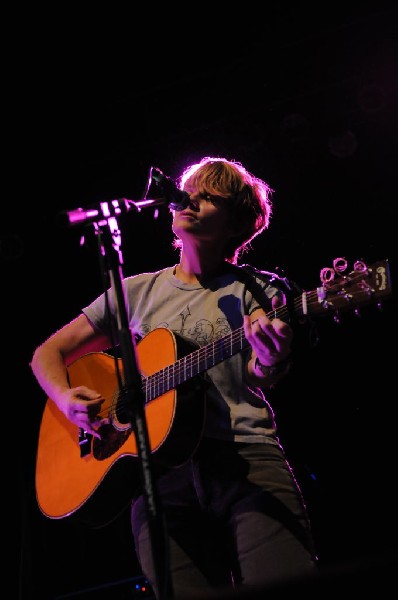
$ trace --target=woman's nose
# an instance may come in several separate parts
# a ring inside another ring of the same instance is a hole
[[[190,209],[196,212],[199,212],[200,210],[200,198],[196,198],[191,196],[190,199],[189,203],[188,205]]]

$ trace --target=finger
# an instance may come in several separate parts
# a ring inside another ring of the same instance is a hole
[[[244,331],[246,338],[250,337],[251,336],[252,328],[252,322],[249,316],[247,315],[244,316],[243,325]]]
[[[271,321],[267,318],[261,317],[258,320],[258,326],[259,330],[267,334],[273,339],[280,337],[285,337],[289,335],[291,331],[290,326],[284,321],[280,319],[275,319]]]
[[[277,295],[274,295],[271,301],[272,309],[274,310],[278,308],[286,303],[286,300],[283,298]]]
[[[90,434],[99,439],[101,439],[101,436],[98,430],[101,424],[101,420],[90,421],[89,417],[80,417],[75,420],[77,426],[84,430],[86,432]]]
[[[97,430],[92,427],[88,427],[84,428],[83,426],[83,428],[85,432],[90,434],[100,440],[102,439],[101,435],[100,434]]]
[[[265,349],[269,353],[270,357],[281,354],[285,354],[290,351],[290,347],[293,335],[293,333],[289,325],[282,321],[278,320],[273,321],[271,324],[264,322],[262,318],[260,318],[258,323],[256,323],[252,329],[252,334],[249,341],[256,352],[262,353]]]
[[[85,386],[80,386],[75,388],[75,392],[78,396],[87,401],[97,401],[102,398],[102,395],[100,394],[96,391],[89,388]]]
[[[272,332],[279,336],[284,337],[289,336],[292,332],[292,330],[290,326],[285,322],[279,319],[275,319],[272,323]]]

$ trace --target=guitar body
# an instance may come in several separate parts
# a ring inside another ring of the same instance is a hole
[[[123,394],[119,395],[119,384],[116,376],[115,359],[106,353],[88,353],[67,367],[71,387],[84,385],[101,393],[105,400],[101,410],[102,415],[111,416],[111,424],[101,428],[102,440],[90,436],[82,437],[83,432],[68,420],[50,399],[46,403],[41,421],[36,460],[36,496],[40,510],[48,517],[58,519],[76,514],[93,525],[102,525],[116,517],[128,504],[135,489],[140,486],[141,476],[136,438],[130,424],[117,419],[119,403],[123,401]],[[199,443],[204,425],[205,407],[204,379],[197,377],[188,384],[184,383],[170,390],[145,404],[145,412],[152,462],[174,467],[187,461]],[[146,377],[175,362],[177,357],[192,348],[168,329],[158,328],[142,339],[137,346],[137,359],[141,376]],[[116,359],[122,372],[121,359]]]
[[[92,523],[105,523],[124,509],[141,480],[141,472],[135,436],[122,405],[126,399],[119,385],[114,358],[104,353],[89,353],[68,367],[71,387],[84,385],[100,392],[105,399],[101,414],[110,418],[111,424],[101,428],[102,440],[87,436],[67,420],[50,399],[45,406],[39,436],[36,465],[36,492],[38,504],[43,514],[51,518],[58,519],[75,514],[89,515]],[[145,392],[145,410],[151,457],[156,464],[175,467],[187,461],[199,443],[204,426],[206,381],[202,375],[216,364],[249,347],[243,326],[202,347],[192,346],[166,328],[159,328],[147,335],[137,346],[137,358]],[[313,315],[333,315],[338,318],[341,312],[374,303],[381,307],[381,301],[392,293],[388,260],[378,261],[369,267],[362,261],[356,261],[353,271],[346,273],[347,264],[344,258],[334,260],[333,267],[321,270],[322,285],[308,292],[302,292],[288,306],[284,305],[267,313],[270,319],[278,317],[284,320],[293,315],[300,320]]]

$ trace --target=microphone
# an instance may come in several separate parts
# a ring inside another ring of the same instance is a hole
[[[186,208],[190,202],[190,197],[188,193],[178,188],[177,184],[172,178],[165,175],[160,169],[151,166],[151,177],[160,190],[172,210],[180,211]]]
[[[190,197],[188,193],[178,188],[177,184],[172,178],[167,176],[159,169],[151,166],[149,180],[147,188],[147,194],[153,180],[158,187],[163,197],[155,199],[148,199],[145,194],[144,200],[137,201],[121,198],[108,201],[101,201],[99,204],[85,208],[78,208],[68,211],[63,211],[59,216],[62,225],[81,225],[89,223],[96,223],[127,214],[132,210],[140,211],[142,208],[158,206],[168,203],[172,210],[180,211],[186,208],[190,203]]]

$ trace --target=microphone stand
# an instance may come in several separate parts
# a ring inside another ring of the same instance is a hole
[[[136,438],[143,488],[147,507],[152,557],[160,600],[173,600],[172,584],[169,572],[166,531],[159,496],[153,480],[151,461],[151,452],[144,408],[145,402],[142,381],[137,362],[135,339],[130,330],[127,314],[122,279],[121,235],[117,223],[116,216],[124,213],[133,208],[139,211],[141,207],[154,206],[165,203],[165,199],[149,200],[138,202],[123,199],[100,203],[100,208],[78,209],[66,213],[70,225],[93,222],[99,239],[101,260],[114,295],[116,314],[117,331],[124,373],[123,403],[126,399],[126,411]]]

